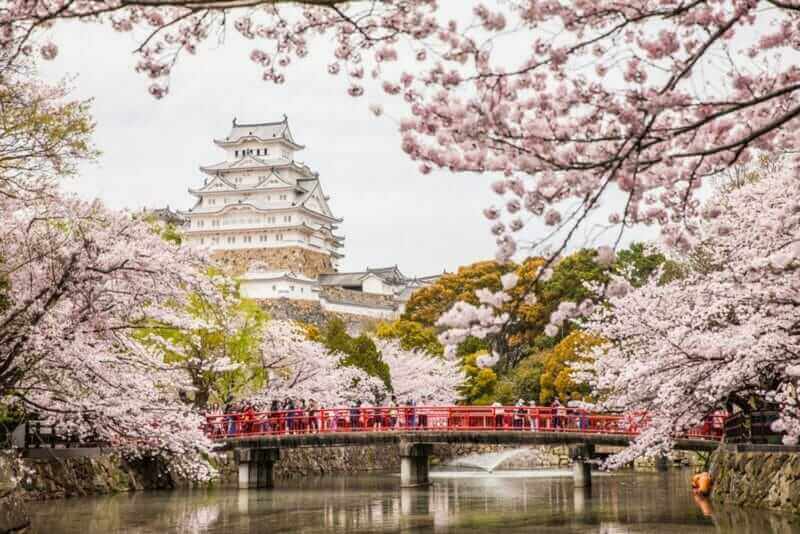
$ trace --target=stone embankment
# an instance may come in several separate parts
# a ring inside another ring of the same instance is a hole
[[[10,488],[15,486],[25,500],[34,500],[114,493],[148,489],[171,489],[181,484],[160,460],[152,459],[128,460],[115,453],[110,452],[86,457],[72,458],[52,457],[18,459],[14,453],[0,454],[0,483]]]
[[[353,474],[371,472],[398,472],[400,467],[400,450],[397,444],[386,444],[374,446],[308,448],[285,449],[281,451],[281,458],[274,466],[274,477],[279,478],[298,478],[336,474]],[[503,462],[498,468],[503,469],[517,469],[568,466],[570,463],[568,447],[564,446],[529,448]],[[502,452],[516,447],[498,445],[464,444],[435,444],[431,461],[433,467],[445,464],[454,458],[480,454]],[[232,451],[220,458],[220,468],[224,484],[235,484],[237,474]]]
[[[25,532],[29,524],[28,501],[100,494],[106,494],[149,489],[168,489],[177,486],[177,480],[161,462],[150,459],[130,461],[113,452],[78,458],[49,457],[20,459],[15,452],[0,452],[0,533]]]
[[[764,508],[796,514],[800,513],[800,449],[796,450],[772,446],[741,446],[723,445],[713,454],[711,474],[714,484],[712,496],[715,501],[742,506]]]
[[[297,321],[321,327],[325,326],[331,319],[336,318],[341,319],[345,324],[349,333],[355,335],[372,328],[378,320],[364,316],[323,310],[319,301],[303,300],[293,300],[285,299],[258,299],[257,301],[262,308],[269,313],[271,318],[279,320],[288,320]]]

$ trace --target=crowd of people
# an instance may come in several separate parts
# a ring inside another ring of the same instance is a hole
[[[215,436],[261,433],[274,434],[302,434],[337,431],[409,429],[429,428],[429,417],[434,417],[439,425],[474,427],[479,426],[518,430],[589,429],[589,415],[585,410],[569,409],[557,399],[549,406],[537,406],[535,402],[521,399],[512,407],[504,406],[495,401],[489,408],[488,416],[455,410],[444,415],[436,410],[433,416],[430,409],[419,409],[415,399],[408,399],[401,403],[394,395],[385,402],[376,406],[357,400],[348,406],[326,408],[313,399],[301,399],[287,398],[282,401],[272,400],[267,410],[259,410],[251,403],[228,403],[222,408],[213,404],[207,412],[210,433]],[[477,417],[482,417],[484,422],[471,421]]]
[[[274,400],[270,403],[268,410],[257,411],[254,405],[249,403],[229,403],[222,407],[213,403],[206,413],[210,432],[214,436],[257,433],[275,433],[298,434],[315,433],[321,431],[384,429],[425,427],[427,423],[427,414],[416,414],[416,401],[412,398],[401,404],[395,396],[391,396],[386,403],[374,406],[357,399],[348,407],[325,408],[313,399],[301,399],[287,398],[282,401]]]

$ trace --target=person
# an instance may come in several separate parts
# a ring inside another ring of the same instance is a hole
[[[319,423],[317,418],[318,410],[317,404],[314,399],[310,399],[307,406],[308,413],[309,431],[313,432],[315,433],[319,431]]]
[[[428,420],[428,409],[424,407],[429,405],[429,401],[428,396],[421,398],[423,407],[420,411],[419,409],[417,417],[419,423],[419,427],[424,428],[428,428],[429,421]]]
[[[491,405],[493,409],[495,424],[495,428],[502,428],[504,425],[504,409],[502,405],[498,401],[494,401]]]
[[[252,433],[254,429],[254,425],[255,413],[254,407],[249,403],[244,410],[242,419],[243,423],[242,427],[244,433]]]
[[[360,427],[359,423],[360,415],[360,411],[361,401],[357,399],[353,404],[350,410],[350,425],[352,430],[356,430]]]
[[[558,398],[555,398],[551,406],[552,408],[553,426],[555,429],[564,428],[566,421],[566,409],[560,402]]]
[[[410,409],[409,402],[407,399],[402,402],[402,408],[399,410],[402,420],[399,425],[405,428],[410,428]]]
[[[287,398],[284,403],[283,409],[286,414],[286,430],[288,434],[293,434],[295,430],[295,406],[293,398]]]
[[[276,399],[271,402],[269,413],[269,429],[272,433],[279,431],[279,421],[280,403]]]
[[[389,406],[389,427],[393,429],[397,427],[398,421],[398,405],[396,397],[392,394]]]
[[[336,408],[332,408],[327,410],[323,410],[328,420],[328,429],[331,431],[336,432],[338,427],[338,416]]]
[[[416,412],[416,403],[415,399],[411,398],[408,402],[408,424],[411,428],[415,427],[417,423]]]
[[[524,425],[524,420],[526,411],[525,406],[525,401],[520,398],[516,404],[516,408],[514,414],[514,427],[521,430]]]
[[[224,421],[223,412],[219,404],[215,403],[212,407],[211,412],[213,423],[213,431],[216,436],[220,436],[225,433],[224,426]]]
[[[373,419],[372,426],[374,430],[381,430],[384,424],[384,407],[382,403],[378,403],[374,405],[373,414]]]
[[[236,432],[237,417],[235,413],[235,404],[227,404],[225,408],[225,412],[227,415],[226,419],[227,423],[227,435],[234,435]]]
[[[568,428],[569,424],[568,409],[566,405],[559,403],[559,406],[557,408],[558,415],[561,428]]]
[[[538,413],[538,409],[534,400],[531,399],[528,404],[529,406],[528,411],[530,430],[533,431],[538,431],[539,424]]]

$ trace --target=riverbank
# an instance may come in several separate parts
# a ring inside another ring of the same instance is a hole
[[[756,445],[742,446],[723,445],[713,454],[711,474],[714,484],[712,496],[715,501],[740,506],[767,509],[795,514],[800,514],[800,450],[774,446],[760,446]]]

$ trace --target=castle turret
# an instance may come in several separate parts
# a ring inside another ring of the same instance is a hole
[[[318,174],[294,159],[295,153],[305,148],[294,140],[285,115],[283,120],[276,122],[239,124],[235,118],[227,138],[213,140],[215,144],[225,150],[225,160],[218,163],[199,167],[205,178],[202,185],[188,191],[198,199],[193,208],[182,214],[189,220],[184,233],[190,244],[208,247],[214,256],[229,265],[235,274],[258,272],[263,280],[267,272],[284,277],[296,277],[299,281],[314,280],[323,272],[332,272],[337,269],[344,238],[335,232],[342,220],[333,215],[321,186]]]

